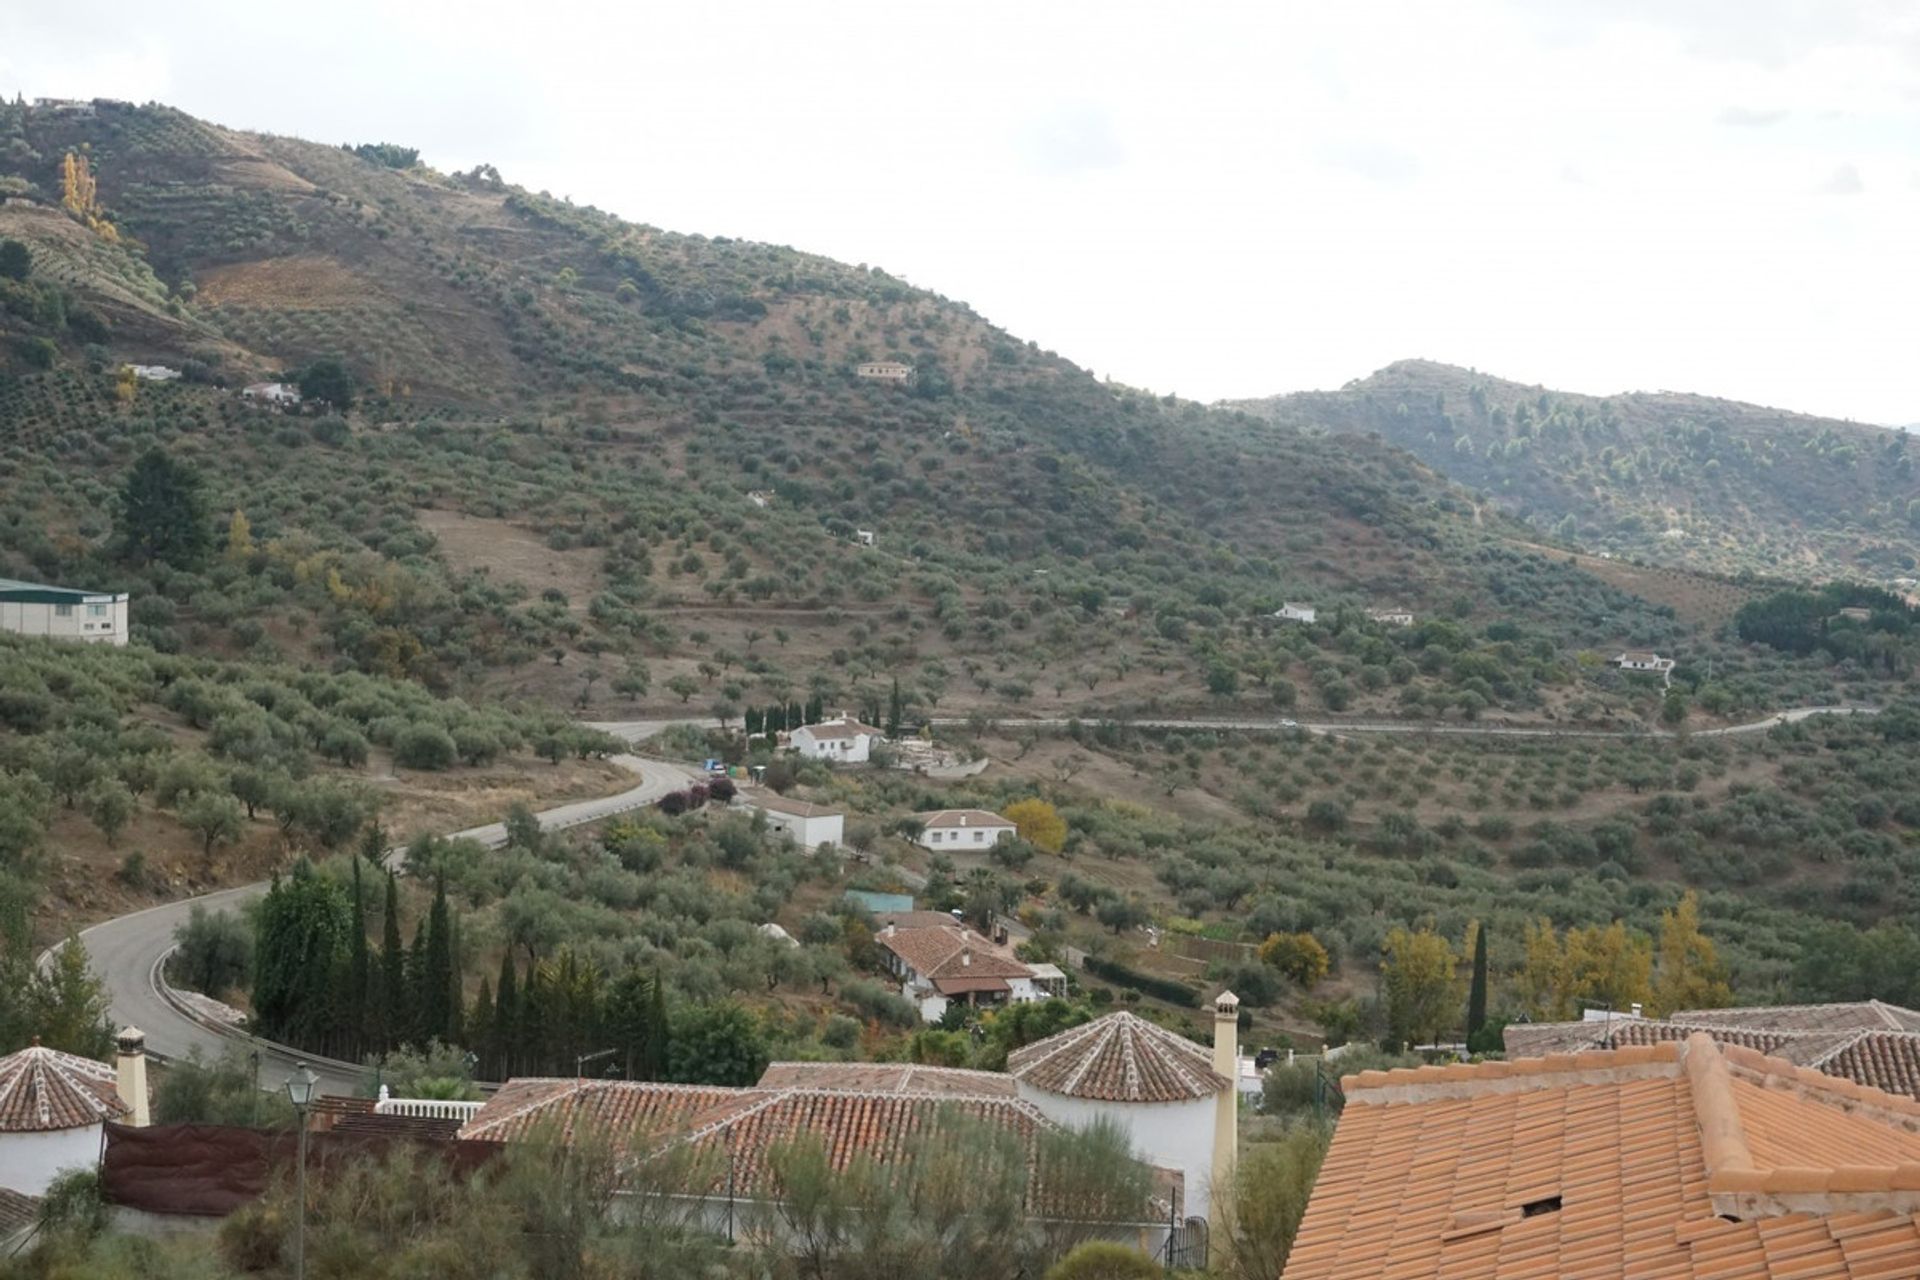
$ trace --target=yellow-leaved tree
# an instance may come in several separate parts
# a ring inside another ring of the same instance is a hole
[[[229,525],[226,550],[227,559],[232,562],[243,563],[251,558],[255,548],[249,520],[242,509],[236,508],[232,514]]]
[[[1674,909],[1662,913],[1658,949],[1658,974],[1654,983],[1651,1011],[1662,1018],[1683,1010],[1724,1007],[1733,1001],[1725,967],[1719,959],[1712,943],[1700,930],[1697,893],[1688,889]]]
[[[1462,991],[1458,971],[1458,957],[1448,940],[1428,926],[1414,932],[1398,926],[1386,936],[1381,974],[1391,1036],[1407,1043],[1437,1043],[1445,1032],[1453,1029],[1460,1015]]]
[[[1066,835],[1066,824],[1052,804],[1038,797],[1030,797],[1009,805],[1002,816],[1015,824],[1019,836],[1041,850],[1056,853],[1063,847]]]

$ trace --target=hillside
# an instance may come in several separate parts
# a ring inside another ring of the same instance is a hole
[[[1913,576],[1920,549],[1920,493],[1906,433],[1678,392],[1641,392],[1597,398],[1526,386],[1460,368],[1418,360],[1397,362],[1336,392],[1298,393],[1225,406],[1294,426],[1378,438],[1405,450],[1505,510],[1585,550],[1720,573],[1789,578],[1863,577],[1884,581]]]
[[[1329,709],[1649,715],[1658,697],[1596,668],[1591,655],[1622,644],[1672,648],[1710,626],[1627,593],[1542,548],[1397,449],[1117,388],[996,328],[964,306],[886,275],[773,246],[669,233],[511,186],[490,170],[444,176],[392,146],[351,149],[224,130],[169,109],[98,102],[90,112],[0,108],[0,236],[26,244],[33,269],[9,294],[0,417],[15,522],[0,531],[0,565],[27,576],[134,586],[138,627],[163,646],[339,663],[471,692],[535,697],[612,716],[815,694],[876,710],[897,678],[909,708],[1075,710],[1322,703]],[[116,554],[112,493],[135,456],[158,444],[202,472],[218,516],[244,511],[249,543],[217,565],[134,566]],[[358,393],[352,412],[279,415],[242,402],[236,387],[335,356]],[[1283,634],[1268,619],[1284,599],[1314,602],[1332,625]],[[917,369],[906,387],[858,379],[855,364],[895,358]],[[1439,638],[1367,622],[1377,608],[1445,621]],[[178,366],[180,381],[152,385],[118,373],[120,361]]]

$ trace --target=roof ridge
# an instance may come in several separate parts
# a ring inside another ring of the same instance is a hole
[[[1849,1034],[1843,1033],[1839,1036],[1839,1042],[1813,1057],[1806,1065],[1815,1068],[1819,1068],[1830,1062],[1840,1054],[1854,1047],[1867,1038],[1885,1032],[1870,1028],[1860,1028]],[[1770,1062],[1782,1060],[1769,1058]]]
[[[1726,1057],[1717,1042],[1705,1031],[1696,1031],[1686,1040],[1683,1064],[1697,1124],[1701,1132],[1703,1160],[1709,1179],[1724,1172],[1751,1172],[1755,1168],[1739,1109],[1732,1088],[1732,1077]]]
[[[536,1097],[505,1113],[488,1119],[473,1127],[471,1137],[504,1124],[510,1121],[584,1092],[588,1082],[581,1080],[568,1081],[558,1077],[533,1077],[534,1083],[556,1083],[565,1086],[557,1092]]]

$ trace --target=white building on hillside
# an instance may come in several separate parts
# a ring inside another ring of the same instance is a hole
[[[897,382],[905,382],[913,376],[914,370],[913,366],[894,361],[867,361],[856,366],[856,375],[863,379]]]
[[[1127,1131],[1136,1153],[1153,1163],[1180,1170],[1184,1175],[1186,1214],[1208,1217],[1212,1187],[1229,1179],[1237,1156],[1238,999],[1225,991],[1215,1001],[1214,1038],[1211,1050],[1129,1012],[1113,1013],[1013,1051],[1006,1067],[1017,1083],[1018,1096],[1064,1127],[1083,1128],[1097,1120],[1111,1120]]]
[[[128,594],[73,589],[0,578],[0,630],[24,635],[68,639],[124,646],[129,642]]]
[[[844,841],[844,815],[841,811],[786,797],[770,791],[741,792],[738,798],[740,803],[764,814],[769,827],[790,836],[800,847],[811,850],[838,845]]]
[[[1280,620],[1310,624],[1316,622],[1317,612],[1313,606],[1286,601],[1273,617]]]
[[[838,719],[800,727],[789,733],[789,747],[807,758],[847,763],[863,763],[869,760],[872,746],[885,740],[882,730],[858,721],[843,711]]]
[[[1410,627],[1414,625],[1414,616],[1410,611],[1381,609],[1369,611],[1368,617],[1373,621],[1381,624],[1402,627]]]
[[[1013,838],[1017,831],[1016,824],[992,812],[975,809],[950,809],[914,815],[921,828],[917,843],[932,850],[945,851],[988,848],[1002,840]]]
[[[116,1066],[35,1045],[0,1059],[0,1188],[37,1197],[64,1171],[95,1168],[100,1158],[103,1124],[110,1120],[147,1124],[144,1039],[137,1030],[122,1031],[120,1063]]]
[[[284,408],[296,408],[302,403],[302,397],[297,387],[290,384],[277,382],[262,382],[247,385],[240,393],[242,398],[265,406]]]
[[[980,934],[953,917],[939,912],[912,911],[880,915],[882,927],[874,939],[889,971],[900,981],[902,996],[917,1006],[925,1022],[938,1022],[952,1003],[981,1007],[1030,1002],[1065,993],[1064,975],[1050,965],[1044,974],[1018,959],[1006,945]]]
[[[1664,673],[1671,671],[1676,666],[1676,660],[1662,657],[1652,651],[1624,651],[1613,660],[1618,669],[1629,671]]]
[[[150,365],[130,364],[125,367],[139,380],[155,382],[169,382],[179,380],[182,376],[182,371],[161,365]]]

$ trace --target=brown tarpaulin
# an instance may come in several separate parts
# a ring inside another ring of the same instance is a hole
[[[105,1151],[102,1164],[102,1192],[107,1203],[159,1214],[223,1216],[263,1196],[280,1172],[291,1170],[297,1158],[297,1133],[210,1125],[179,1125],[138,1128],[109,1123],[105,1127]],[[503,1144],[495,1142],[423,1139],[375,1133],[329,1132],[309,1135],[308,1169],[320,1177],[328,1166],[356,1158],[378,1158],[397,1146],[439,1159],[456,1175],[465,1175],[498,1153]]]

